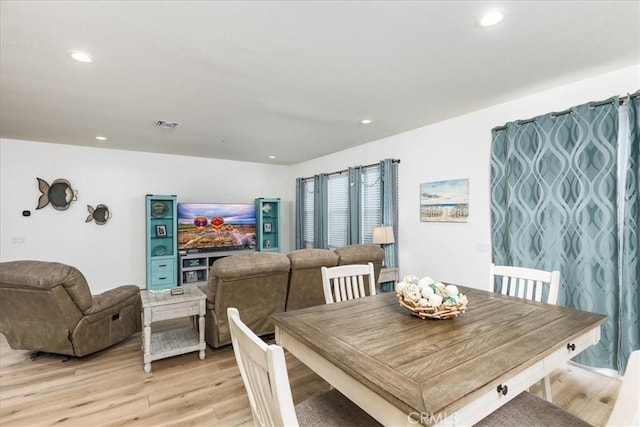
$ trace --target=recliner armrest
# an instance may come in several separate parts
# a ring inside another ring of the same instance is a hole
[[[137,295],[139,298],[140,288],[135,285],[125,285],[106,291],[99,295],[94,295],[92,298],[92,306],[83,313],[86,315],[93,315],[116,307],[121,303]]]

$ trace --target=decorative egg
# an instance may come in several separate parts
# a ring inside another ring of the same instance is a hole
[[[440,295],[435,294],[433,295],[432,295],[428,298],[431,305],[435,307],[441,306],[443,299]]]
[[[400,282],[396,283],[395,288],[397,292],[403,292],[403,291],[408,285],[408,283],[403,281],[404,282]]]
[[[438,288],[440,288],[444,289],[445,287],[445,285],[443,284],[444,283],[438,282],[434,285]]]
[[[426,284],[430,285],[435,283],[435,281],[430,277],[426,276],[419,280],[422,282],[426,282]]]
[[[429,301],[425,298],[421,298],[418,302],[418,306],[419,305],[422,307],[427,307],[429,305]]]
[[[457,295],[453,296],[449,296],[445,298],[444,297],[443,304],[446,305],[457,305],[459,301],[459,299]]]
[[[421,289],[421,293],[423,297],[427,298],[435,293],[431,286],[427,286]]]
[[[410,284],[413,283],[418,283],[418,278],[414,275],[406,275],[403,279],[403,281]]]
[[[457,286],[453,285],[447,285],[445,289],[446,289],[447,294],[450,296],[457,296],[459,293]]]
[[[403,291],[403,295],[407,298],[413,301],[418,301],[421,297],[420,289],[418,285],[412,283],[407,285]]]

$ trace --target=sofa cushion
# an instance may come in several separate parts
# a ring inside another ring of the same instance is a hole
[[[289,252],[287,256],[290,260],[292,269],[298,269],[328,266],[336,266],[338,261],[338,256],[335,252],[325,249],[301,249]]]
[[[216,260],[210,270],[207,289],[208,307],[205,332],[207,343],[213,347],[219,347],[230,342],[229,326],[227,316],[227,308],[234,307],[239,310],[245,323],[258,335],[262,335],[274,332],[274,326],[270,316],[275,313],[284,311],[286,298],[290,264],[289,258],[283,254],[255,252],[257,253],[239,254]]]
[[[338,265],[361,264],[365,264],[369,262],[373,263],[374,267],[374,277],[377,284],[384,257],[384,251],[380,246],[362,244],[360,245],[351,245],[335,249],[335,251],[338,256]],[[368,286],[368,279],[365,277],[365,287]],[[376,284],[376,288],[380,287]]]
[[[212,270],[215,275],[226,280],[248,276],[261,275],[282,272],[288,272],[290,264],[287,258],[280,254],[255,252],[257,253],[240,254],[231,256],[216,260],[212,266]]]
[[[238,254],[219,259],[214,262],[210,269],[206,294],[209,301],[214,302],[217,291],[218,283],[221,280],[226,282],[243,279],[249,277],[271,275],[279,273],[288,273],[290,268],[290,262],[288,258],[282,254],[272,253],[255,252],[255,253]]]
[[[2,271],[0,279],[4,287],[14,287],[23,289],[31,287],[37,290],[50,290],[57,286],[63,286],[80,311],[85,312],[92,304],[92,296],[88,285],[85,278],[79,270],[72,266],[55,262],[21,260],[4,263],[5,267]]]
[[[384,251],[381,247],[372,245],[351,245],[335,249],[335,253],[339,256],[338,265],[357,264],[363,264],[367,262],[371,262],[375,264],[376,262],[381,263],[384,256]]]
[[[291,262],[291,270],[289,276],[289,282],[286,309],[287,311],[304,308],[311,306],[320,305],[325,303],[322,281],[321,267],[333,267],[337,265],[338,260],[338,256],[335,252],[325,249],[300,249],[288,253],[287,256]]]

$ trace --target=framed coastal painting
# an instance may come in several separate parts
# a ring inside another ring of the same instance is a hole
[[[423,222],[468,222],[469,212],[469,178],[420,183],[420,220]]]

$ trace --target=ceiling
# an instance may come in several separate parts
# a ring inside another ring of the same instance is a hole
[[[308,1],[302,2],[276,1],[131,1],[0,1],[0,136],[6,138],[290,165],[581,79],[640,63],[640,1]],[[482,29],[475,24],[482,13],[494,6],[506,16],[499,25]],[[75,49],[88,52],[95,61],[88,64],[73,61],[67,54]],[[153,126],[159,120],[181,123],[176,129]],[[359,123],[364,118],[374,121],[367,126]],[[109,138],[103,142],[94,139],[99,135]]]

